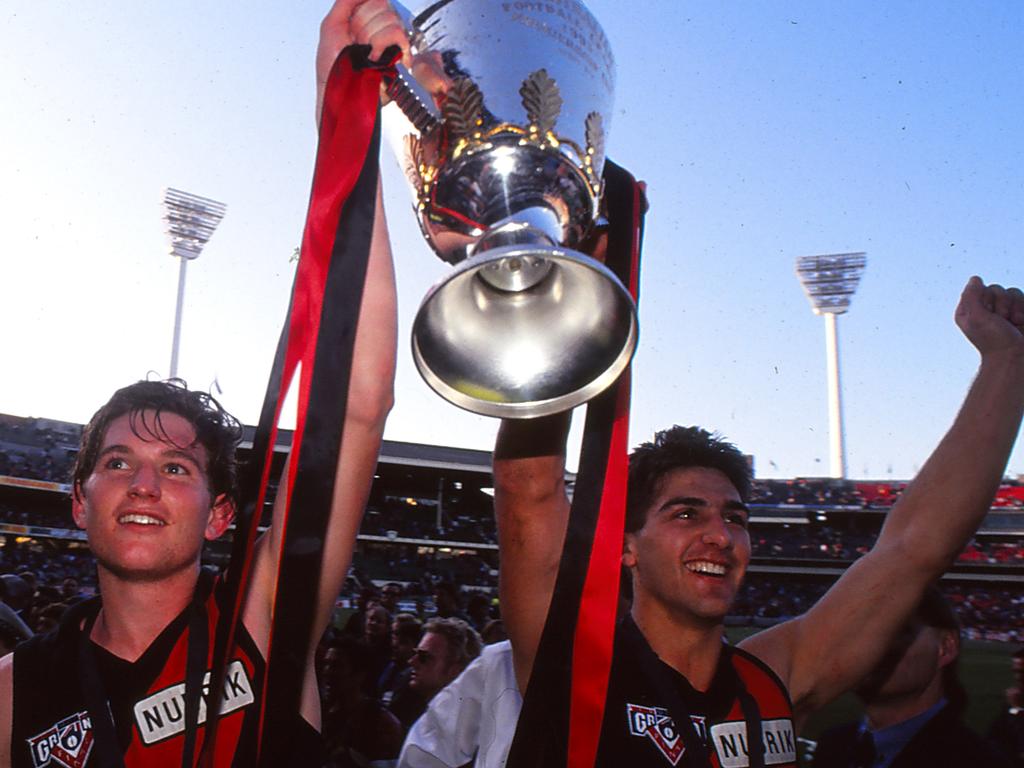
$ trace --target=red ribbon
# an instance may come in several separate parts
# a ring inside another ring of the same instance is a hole
[[[300,256],[294,283],[291,308],[287,322],[288,334],[279,390],[255,510],[257,517],[264,507],[281,409],[296,370],[300,366],[297,416],[292,441],[288,473],[277,493],[284,493],[284,526],[286,530],[308,409],[327,274],[338,233],[337,228],[341,212],[361,173],[376,123],[381,80],[387,71],[377,68],[354,69],[350,56],[343,53],[335,62],[326,84],[315,167]],[[251,527],[241,568],[241,587],[234,605],[226,647],[228,659],[235,648],[237,630],[250,576],[256,524]],[[260,743],[268,703],[266,679],[274,638],[271,630],[267,650],[267,666],[264,676],[260,705]],[[203,753],[205,766],[211,766],[218,719],[211,717]],[[280,577],[277,573],[274,587],[275,595]]]
[[[624,534],[628,468],[628,439],[630,396],[630,369],[617,382],[615,413],[598,520],[582,594],[574,639],[567,765],[571,768],[591,768],[596,758],[603,717],[612,656]],[[638,293],[640,222],[643,204],[640,185],[633,182],[633,237],[628,288],[636,301]]]

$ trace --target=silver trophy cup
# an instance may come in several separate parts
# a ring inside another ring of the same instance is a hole
[[[605,35],[590,13],[577,1],[440,0],[410,19],[416,80],[405,73],[389,90],[403,117],[402,163],[413,189],[421,231],[440,257],[456,266],[424,298],[413,325],[413,355],[421,375],[441,396],[469,411],[496,417],[531,418],[566,410],[587,401],[615,381],[632,356],[637,336],[636,308],[631,296],[614,274],[597,261],[575,250],[593,233],[599,214],[604,149],[614,89],[614,61]]]

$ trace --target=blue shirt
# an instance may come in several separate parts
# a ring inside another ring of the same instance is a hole
[[[907,720],[873,732],[868,726],[866,720],[862,721],[858,733],[871,731],[875,745],[875,755],[871,768],[888,768],[899,754],[919,731],[949,702],[943,697],[939,702],[923,712]]]

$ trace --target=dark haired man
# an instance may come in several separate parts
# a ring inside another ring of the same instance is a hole
[[[118,391],[87,426],[74,478],[72,512],[76,524],[85,529],[97,563],[101,605],[87,606],[55,634],[0,661],[0,765],[28,766],[61,765],[181,765],[186,738],[184,680],[194,673],[201,687],[218,605],[199,566],[202,544],[223,534],[234,516],[234,452],[239,436],[238,424],[213,399],[172,382],[141,382]],[[378,205],[356,338],[345,423],[320,577],[312,637],[321,635],[347,570],[377,458],[385,420],[392,403],[395,348],[395,295],[389,244],[378,191]],[[257,717],[253,705],[261,693],[253,684],[268,647],[284,523],[283,494],[278,495],[270,531],[256,545],[236,657],[229,661],[215,765],[252,765]],[[340,50],[353,43],[369,44],[375,57],[391,44],[408,49],[401,22],[383,0],[337,0],[321,26],[317,65],[319,112],[328,73]],[[320,727],[320,711],[310,648],[295,735]]]
[[[459,587],[450,581],[439,581],[434,588],[435,616],[442,618],[454,618],[470,623],[469,617],[464,614],[461,609],[461,597]]]
[[[873,549],[851,566],[826,595],[804,615],[748,638],[735,650],[723,643],[723,620],[735,598],[751,557],[746,500],[750,476],[737,450],[699,430],[670,430],[637,452],[630,469],[626,534],[622,559],[630,574],[634,596],[631,612],[618,630],[597,764],[663,765],[685,759],[688,765],[750,765],[744,744],[762,742],[766,765],[796,765],[792,719],[810,713],[855,685],[876,663],[913,610],[926,587],[945,571],[987,513],[1018,431],[1024,406],[1024,297],[1018,289],[985,284],[974,276],[965,288],[956,312],[957,324],[982,356],[979,370],[955,422],[890,514]],[[569,507],[564,491],[564,453],[567,417],[503,423],[494,459],[495,499],[501,551],[501,600],[521,690],[526,691],[557,572]]]
[[[936,587],[932,586],[925,593],[911,618],[896,636],[877,665],[855,689],[865,708],[864,719],[827,730],[818,741],[813,760],[814,768],[914,768],[921,766],[957,768],[975,763],[984,764],[986,768],[1009,767],[1009,763],[993,751],[985,741],[961,720],[968,698],[956,670],[961,641],[959,623],[951,607]]]

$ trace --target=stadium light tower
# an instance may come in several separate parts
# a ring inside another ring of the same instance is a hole
[[[177,377],[177,371],[187,263],[198,257],[226,212],[226,205],[206,198],[167,187],[163,198],[164,214],[163,218],[170,241],[170,254],[180,259],[179,277],[169,377]]]
[[[824,316],[826,329],[826,347],[829,401],[830,467],[831,477],[846,478],[844,432],[843,423],[838,346],[837,316],[847,311],[866,264],[866,253],[859,252],[799,257],[796,263],[796,272],[816,314]]]

